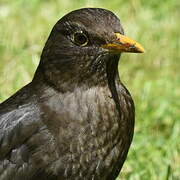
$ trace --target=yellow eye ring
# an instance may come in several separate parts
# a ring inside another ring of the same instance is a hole
[[[88,44],[88,40],[89,41],[87,36],[85,35],[87,34],[85,34],[81,31],[77,32],[76,31],[73,35],[73,38],[72,39],[74,43],[80,46],[86,46]]]

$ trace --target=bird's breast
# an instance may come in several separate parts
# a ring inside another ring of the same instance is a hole
[[[124,149],[119,148],[123,145],[124,122],[121,122],[121,118],[115,102],[108,87],[96,87],[84,90],[80,88],[76,89],[73,93],[59,94],[55,94],[51,95],[47,98],[42,98],[41,103],[42,114],[44,121],[53,137],[56,146],[57,158],[52,165],[51,170],[52,168],[55,174],[61,174],[63,178],[72,179],[78,178],[79,179],[86,177],[86,179],[92,179],[92,173],[94,178],[101,177],[103,180],[103,172],[107,170],[111,172],[111,168]],[[48,92],[47,94],[52,94]]]

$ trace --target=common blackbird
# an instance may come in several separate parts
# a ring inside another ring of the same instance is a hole
[[[121,52],[130,52],[141,53],[144,51],[141,45],[125,36],[123,29],[117,16],[108,10],[97,8],[84,8],[71,12],[60,19],[53,28],[43,50],[40,63],[32,81],[4,102],[0,104],[0,180],[114,180],[118,175],[126,158],[132,139],[133,135],[135,111],[133,101],[131,96],[118,77],[118,63]]]

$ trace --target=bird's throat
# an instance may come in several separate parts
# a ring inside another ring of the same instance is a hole
[[[118,111],[120,108],[119,99],[117,91],[117,87],[116,87],[119,83],[120,85],[120,80],[118,72],[118,67],[119,59],[120,57],[116,55],[116,56],[113,57],[112,60],[108,61],[106,66],[107,68],[107,73],[108,85],[112,95],[112,97],[114,100],[116,104]],[[119,112],[121,116],[121,112],[119,110]]]
[[[35,74],[34,79],[39,81],[39,77],[43,77],[43,81],[49,86],[50,86],[60,92],[64,93],[70,91],[68,92],[73,92],[77,87],[81,87],[81,86],[88,89],[92,87],[98,86],[99,87],[108,86],[111,92],[114,99],[117,99],[116,85],[115,81],[119,79],[118,76],[118,65],[119,57],[118,55],[115,55],[111,56],[103,56],[100,61],[96,61],[95,63],[88,66],[87,67],[79,65],[76,67],[72,68],[68,68],[69,66],[53,66],[46,65],[46,60],[45,63],[40,63],[40,64]]]

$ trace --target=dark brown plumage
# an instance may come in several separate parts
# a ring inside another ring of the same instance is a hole
[[[42,53],[41,60],[32,82],[27,85],[7,100],[0,105],[0,180],[48,180],[111,180],[115,179],[118,175],[126,158],[133,136],[134,122],[134,105],[131,96],[118,77],[118,63],[121,52],[143,52],[143,48],[136,42],[124,36],[123,29],[117,17],[111,12],[105,9],[91,8],[77,10],[72,12],[60,19],[54,27],[47,41]]]

